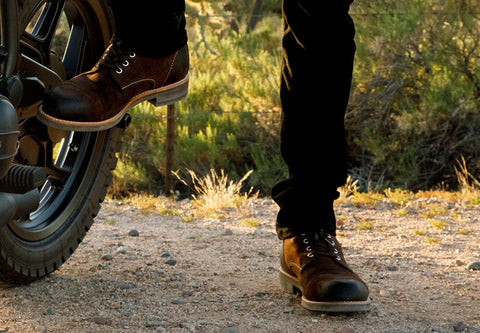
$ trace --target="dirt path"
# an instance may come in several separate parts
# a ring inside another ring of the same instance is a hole
[[[280,245],[274,232],[274,222],[277,208],[269,199],[250,199],[248,210],[223,212],[223,218],[194,219],[189,222],[177,215],[140,211],[132,205],[111,201],[106,202],[85,240],[71,258],[55,273],[28,286],[16,287],[0,286],[0,332],[250,332],[409,332],[480,332],[480,271],[467,270],[467,264],[480,260],[480,205],[462,205],[433,198],[416,200],[401,209],[388,202],[371,207],[337,204],[337,214],[342,221],[339,233],[349,263],[367,282],[371,290],[372,310],[366,314],[326,315],[309,312],[301,307],[299,297],[283,293],[279,288],[277,271]],[[173,213],[188,215],[193,206],[187,201],[167,204]],[[427,217],[425,212],[430,211],[437,206],[436,216]],[[128,234],[131,230],[138,230],[138,236]]]

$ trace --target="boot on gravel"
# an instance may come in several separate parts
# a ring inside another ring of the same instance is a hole
[[[283,289],[291,293],[298,292],[302,293],[302,306],[312,311],[329,312],[361,312],[369,310],[370,304],[368,288],[358,275],[349,268],[346,262],[340,245],[334,236],[321,231],[321,232],[301,234],[284,240],[281,257],[280,281]]]

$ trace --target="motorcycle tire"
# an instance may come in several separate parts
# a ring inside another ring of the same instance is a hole
[[[100,208],[112,179],[112,172],[116,165],[116,153],[119,147],[119,137],[121,129],[115,128],[100,132],[68,132],[57,145],[55,154],[42,148],[52,146],[55,142],[49,142],[36,146],[38,141],[45,140],[45,135],[40,139],[36,136],[50,130],[33,117],[23,121],[28,122],[29,126],[21,126],[20,143],[24,145],[24,151],[28,158],[24,158],[23,162],[32,160],[31,156],[39,155],[36,163],[41,163],[45,151],[51,155],[46,157],[53,159],[54,166],[66,174],[62,181],[48,179],[40,189],[40,203],[37,210],[21,220],[13,221],[0,229],[0,279],[4,282],[16,284],[27,283],[47,275],[58,269],[72,254],[84,238]],[[91,68],[104,51],[109,41],[113,28],[109,10],[104,0],[46,0],[41,10],[61,10],[71,30],[61,69],[65,79]],[[24,50],[31,55],[34,47],[46,47],[38,40],[51,41],[53,36],[43,36]],[[58,71],[59,66],[48,57],[43,58],[39,56],[36,60],[53,70]],[[57,26],[34,27],[31,31],[55,33]],[[25,33],[21,41],[28,44],[32,38]],[[44,20],[37,20],[37,24],[53,24]],[[22,148],[16,162],[22,163]],[[38,54],[45,54],[45,50],[38,50]],[[48,14],[43,17],[54,17]],[[31,13],[32,21],[35,13]]]

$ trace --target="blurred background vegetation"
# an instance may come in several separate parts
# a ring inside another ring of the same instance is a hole
[[[412,190],[441,189],[455,190],[459,184],[454,172],[462,156],[470,173],[475,176],[480,172],[480,69],[480,4],[475,0],[356,0],[351,9],[357,32],[356,37],[357,49],[351,98],[346,117],[350,159],[349,173],[363,191],[380,191],[390,187]],[[254,170],[244,184],[268,196],[273,185],[288,175],[279,153],[281,116],[279,93],[282,31],[281,0],[187,0],[187,20],[191,61],[189,98],[177,104],[174,156],[174,168],[181,175],[191,170],[201,177],[212,169],[225,171],[230,179],[240,180],[249,170]],[[140,192],[158,194],[164,192],[165,164],[166,108],[156,108],[145,102],[131,111],[133,121],[124,136],[111,194],[117,196]],[[175,189],[184,193],[188,188],[178,181]],[[320,160],[319,169],[311,177],[322,177]]]

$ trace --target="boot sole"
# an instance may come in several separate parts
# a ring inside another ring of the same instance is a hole
[[[370,310],[370,306],[371,304],[370,300],[362,301],[355,301],[333,302],[322,302],[314,301],[310,300],[303,296],[303,291],[300,285],[294,276],[291,275],[280,269],[280,283],[282,290],[292,294],[298,293],[302,293],[301,305],[305,308],[309,310],[318,312],[339,313],[365,312]]]
[[[122,109],[122,110],[113,117],[99,122],[85,122],[65,120],[51,116],[44,112],[41,105],[37,115],[37,119],[44,124],[50,127],[68,131],[74,131],[87,132],[107,130],[117,125],[122,120],[124,115],[133,107],[145,101],[149,101],[156,106],[169,105],[186,98],[188,94],[188,89],[189,77],[188,75],[183,79],[173,84],[156,89],[147,91],[133,97]]]

